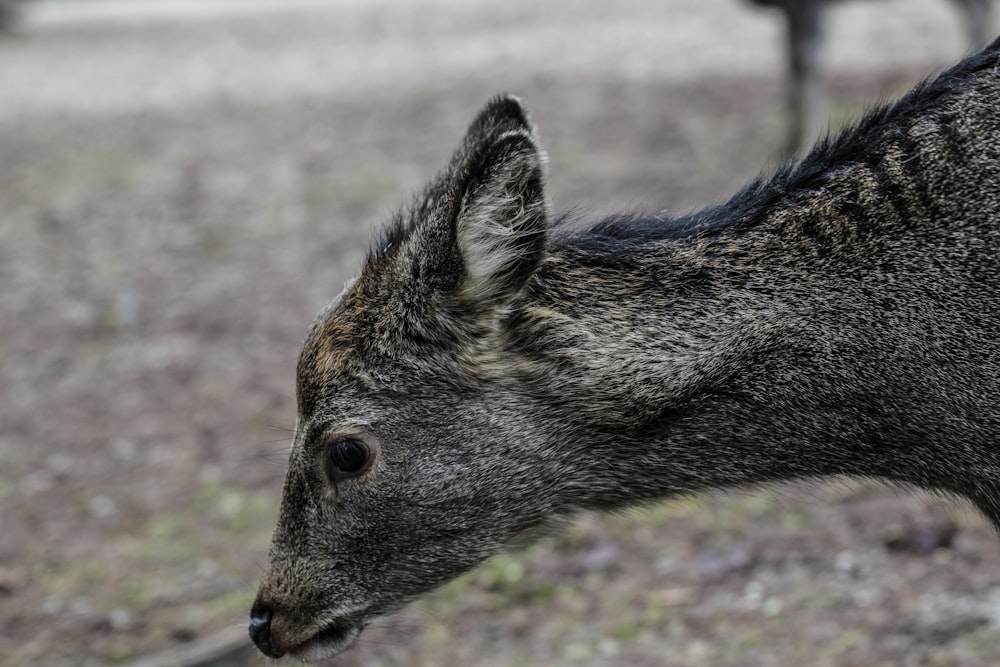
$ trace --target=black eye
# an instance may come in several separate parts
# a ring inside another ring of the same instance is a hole
[[[331,481],[335,482],[359,475],[367,469],[372,458],[370,447],[363,441],[356,438],[342,438],[333,441],[326,446],[325,455],[325,464],[327,476]]]

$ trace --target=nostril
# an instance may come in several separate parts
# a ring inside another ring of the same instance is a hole
[[[271,622],[273,614],[271,607],[257,600],[251,609],[248,629],[250,638],[263,654],[271,658],[280,658],[284,652],[279,650],[272,644],[271,633]]]

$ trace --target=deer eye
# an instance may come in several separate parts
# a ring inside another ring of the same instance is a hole
[[[326,446],[324,457],[326,473],[331,482],[337,482],[360,475],[368,469],[373,458],[371,448],[363,440],[356,438],[342,438],[333,441]]]

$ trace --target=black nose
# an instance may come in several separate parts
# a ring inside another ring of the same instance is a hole
[[[254,643],[265,656],[272,658],[280,658],[285,652],[275,647],[272,642],[271,631],[272,608],[258,599],[251,608],[249,626],[249,636]]]

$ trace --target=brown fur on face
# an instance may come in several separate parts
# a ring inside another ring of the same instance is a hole
[[[482,110],[447,168],[377,241],[358,277],[312,327],[298,366],[299,421],[270,558],[252,614],[251,635],[266,654],[314,658],[342,651],[369,622],[473,567],[524,532],[583,508],[607,509],[711,487],[837,474],[878,478],[963,495],[1000,524],[1000,408],[1000,111],[1000,41],[814,149],[807,157],[749,185],[724,204],[682,218],[613,216],[580,231],[550,218],[544,190],[544,157],[520,102],[504,96]],[[331,464],[343,443],[370,454],[357,474]]]

